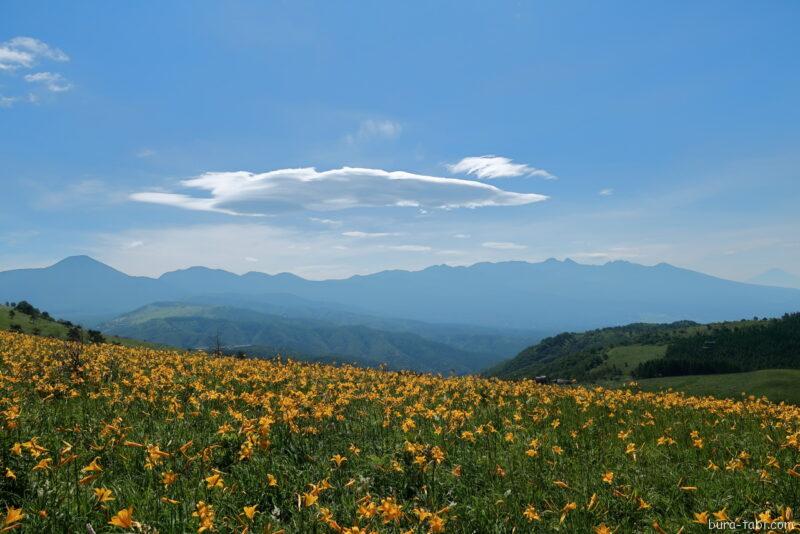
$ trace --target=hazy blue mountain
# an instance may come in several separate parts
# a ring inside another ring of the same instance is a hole
[[[411,332],[430,340],[446,344],[459,349],[484,355],[489,359],[515,354],[532,343],[550,334],[550,331],[535,331],[485,327],[474,325],[429,323],[407,319],[390,318],[370,315],[357,308],[309,300],[285,293],[246,295],[227,293],[186,297],[182,302],[207,305],[221,305],[253,310],[280,316],[301,319],[319,320],[339,326],[349,326],[360,325],[391,332]]]
[[[82,322],[90,322],[96,318],[113,316],[141,305],[162,298],[163,288],[151,278],[129,276],[87,256],[77,256],[67,258],[47,268],[33,269],[23,269],[0,272],[0,300],[11,302],[26,300],[51,313],[56,317]]]
[[[794,275],[783,270],[782,269],[774,268],[753,277],[748,280],[749,283],[770,286],[800,289],[800,276]]]
[[[498,361],[485,355],[457,349],[408,332],[388,332],[360,325],[342,326],[315,319],[295,319],[238,308],[180,303],[155,303],[126,314],[102,325],[103,332],[186,348],[209,348],[214,346],[217,334],[226,349],[233,350],[240,348],[262,356],[272,356],[278,354],[308,358],[335,357],[378,365],[385,363],[389,368],[448,373],[453,372],[460,373],[475,372]]]
[[[637,322],[667,322],[686,319],[701,322],[731,320],[746,316],[775,316],[800,309],[800,290],[761,286],[725,280],[665,264],[646,266],[621,261],[598,265],[584,265],[569,261],[481,263],[466,267],[435,266],[416,272],[394,270],[340,280],[311,281],[289,274],[250,273],[240,276],[217,270],[194,268],[168,273],[157,279],[130,277],[85,257],[71,258],[49,268],[0,272],[0,300],[28,300],[58,316],[77,319],[118,314],[155,301],[174,301],[200,295],[238,294],[260,299],[259,295],[287,294],[342,310],[386,318],[399,318],[430,323],[453,323],[537,331],[579,330]]]

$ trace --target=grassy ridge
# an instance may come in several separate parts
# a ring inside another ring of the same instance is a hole
[[[69,330],[68,327],[53,320],[39,319],[34,319],[30,316],[5,306],[0,305],[0,330],[9,330],[12,325],[17,325],[21,328],[23,332],[29,334],[38,331],[40,335],[65,339]]]
[[[28,315],[15,310],[12,315],[12,309],[6,306],[0,305],[0,329],[5,331],[10,330],[12,325],[17,325],[26,334],[33,334],[51,338],[66,339],[69,331],[69,327],[54,320],[50,320],[42,318],[33,319]],[[128,347],[139,347],[160,348],[164,349],[171,348],[166,345],[158,343],[154,343],[123,337],[106,335],[107,342],[117,344]]]
[[[800,499],[800,408],[755,400],[742,402],[597,388],[542,386],[529,381],[510,382],[472,377],[454,378],[289,362],[247,360],[104,345],[84,346],[84,352],[57,340],[0,332],[0,474],[0,494],[9,511],[3,521],[23,532],[79,532],[89,523],[99,532],[140,530],[166,533],[191,531],[316,533],[411,532],[639,532],[651,529],[705,533],[708,514],[753,519],[757,515],[784,516]]]

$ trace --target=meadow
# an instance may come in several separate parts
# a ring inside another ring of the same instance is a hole
[[[431,533],[448,532],[706,532],[708,519],[790,520],[800,500],[800,408],[751,397],[736,401],[637,390],[538,385],[531,381],[439,376],[273,360],[251,360],[102,344],[85,345],[0,331],[0,531],[59,532],[141,532]]]
[[[694,375],[641,379],[636,381],[643,390],[654,391],[671,389],[677,390],[693,395],[710,395],[720,398],[727,398],[738,399],[748,395],[765,396],[772,400],[778,401],[782,400],[794,404],[800,404],[800,369],[765,369],[751,372],[708,375]]]

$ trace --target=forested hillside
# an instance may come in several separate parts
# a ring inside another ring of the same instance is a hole
[[[688,321],[682,321],[668,324],[636,324],[601,329],[580,333],[563,333],[547,338],[521,352],[515,357],[489,370],[487,374],[504,378],[522,378],[544,375],[593,381],[617,377],[647,377],[740,372],[762,369],[800,368],[800,313],[786,315],[778,319],[753,319],[704,325]]]
[[[608,358],[607,351],[615,347],[637,345],[661,345],[678,336],[686,335],[704,326],[690,321],[681,321],[668,324],[656,324],[636,323],[624,326],[599,329],[581,333],[563,333],[547,338],[523,351],[515,357],[489,370],[487,374],[504,378],[523,378],[541,375],[554,375],[567,378],[585,379],[592,375],[598,379],[600,375],[591,371],[601,368]],[[601,375],[610,374],[614,369],[608,368],[609,373],[601,373]]]
[[[768,320],[742,326],[733,323],[719,325],[687,337],[672,339],[663,358],[642,362],[634,372],[635,376],[646,378],[661,376],[673,376],[738,372],[766,369],[787,368],[800,368],[800,313],[786,314],[782,318]]]

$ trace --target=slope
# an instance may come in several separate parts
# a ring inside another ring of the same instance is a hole
[[[389,332],[358,325],[341,326],[318,320],[288,318],[239,308],[179,303],[156,303],[144,307],[104,324],[101,328],[108,333],[189,348],[207,348],[213,346],[217,334],[225,348],[258,350],[260,357],[280,354],[304,357],[349,357],[375,364],[385,364],[392,369],[409,369],[420,371],[468,373],[476,371],[488,364],[484,355],[464,351],[405,332]]]

